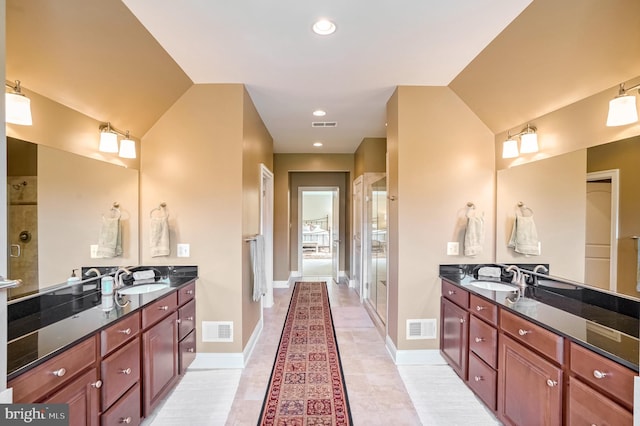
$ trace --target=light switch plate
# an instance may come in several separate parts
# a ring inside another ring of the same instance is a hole
[[[98,246],[97,244],[95,245],[90,245],[90,258],[94,259],[97,258],[98,258]]]
[[[459,255],[459,243],[457,242],[448,242],[447,245],[447,255],[452,256]]]
[[[190,244],[177,244],[177,257],[189,257],[190,255]]]

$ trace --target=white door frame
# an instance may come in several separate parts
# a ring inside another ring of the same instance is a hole
[[[262,297],[263,308],[270,308],[274,305],[273,288],[273,233],[274,211],[274,174],[261,162],[260,167],[260,234],[264,236],[265,256],[265,270],[267,285],[267,293]]]
[[[359,295],[361,304],[363,300],[363,238],[364,220],[363,216],[364,208],[364,180],[363,175],[356,177],[353,183],[352,198],[353,198],[352,207],[353,218],[352,221],[352,247],[351,276],[353,283],[350,287],[355,287]],[[359,237],[360,253],[356,254],[356,245]],[[359,201],[357,198],[358,193],[357,188],[359,184]],[[356,265],[360,265],[358,269],[356,272]],[[359,221],[359,227],[355,226]],[[354,278],[358,278],[357,283]]]
[[[335,186],[298,186],[298,216],[297,225],[298,233],[297,244],[298,272],[300,276],[304,276],[302,243],[303,235],[303,220],[302,218],[303,214],[302,210],[303,204],[303,192],[316,191],[339,191],[339,187]],[[329,239],[329,245],[334,245],[330,234]],[[336,220],[339,222],[339,216]]]
[[[606,180],[611,180],[611,207],[610,260],[610,285],[609,290],[613,292],[617,292],[617,263],[618,241],[619,206],[619,169],[611,169],[602,171],[587,173],[587,182]]]

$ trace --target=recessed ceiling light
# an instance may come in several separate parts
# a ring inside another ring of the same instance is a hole
[[[321,35],[329,35],[336,31],[336,25],[332,22],[326,19],[320,19],[314,23],[312,28],[315,33]]]
[[[314,142],[313,145],[315,147],[322,147],[323,145],[323,143],[321,142]]]
[[[321,117],[326,115],[326,112],[323,110],[318,109],[318,110],[313,111],[313,115],[317,117]]]

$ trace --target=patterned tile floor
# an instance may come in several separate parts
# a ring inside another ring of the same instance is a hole
[[[354,425],[409,425],[500,425],[448,366],[396,366],[386,350],[383,338],[360,303],[357,294],[343,285],[338,286],[330,281],[328,286],[334,322]],[[291,289],[275,289],[275,306],[264,311],[264,328],[246,368],[242,370],[189,371],[153,417],[144,420],[143,426],[196,425],[225,425],[234,426],[255,425],[258,419],[291,295]],[[305,280],[319,280],[315,277]]]

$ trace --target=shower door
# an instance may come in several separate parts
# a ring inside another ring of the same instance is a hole
[[[373,181],[366,189],[366,199],[367,221],[366,225],[367,237],[367,257],[365,261],[367,265],[366,285],[367,289],[365,300],[371,309],[375,311],[384,324],[386,322],[387,300],[387,188],[386,177],[382,176]]]

